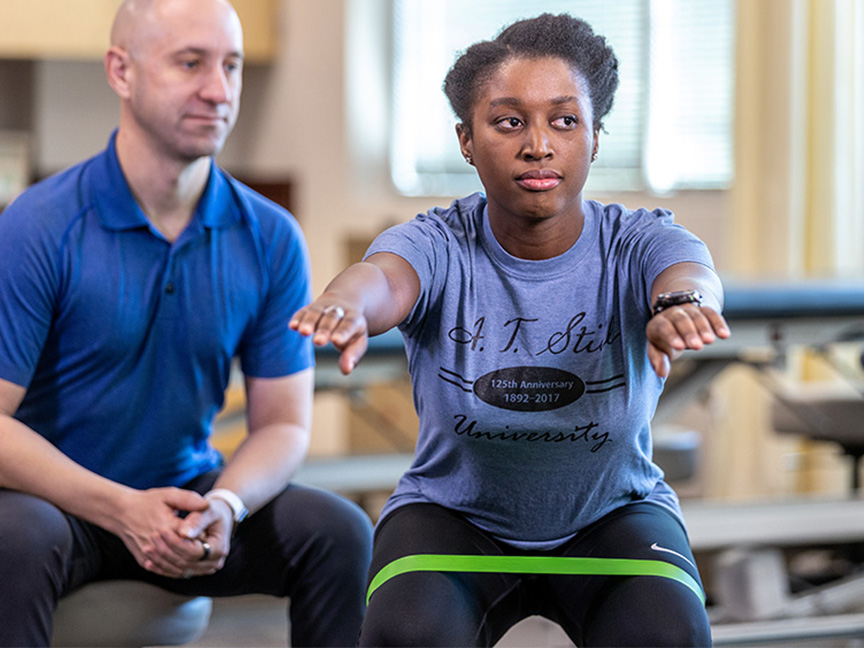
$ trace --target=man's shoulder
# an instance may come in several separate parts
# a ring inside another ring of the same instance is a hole
[[[255,209],[255,215],[263,214],[267,217],[288,218],[294,218],[288,209],[281,205],[232,175],[224,169],[217,167],[222,176],[234,189],[242,200],[248,201],[249,205]]]
[[[284,228],[299,233],[299,226],[295,217],[289,210],[220,168],[219,171],[223,177],[233,188],[241,204],[241,208],[244,212],[244,217],[258,223],[263,228],[270,230],[277,228]]]
[[[6,227],[14,229],[44,228],[62,231],[86,208],[89,198],[83,186],[83,177],[89,160],[75,165],[50,176],[32,185],[13,200],[2,213],[0,220]]]

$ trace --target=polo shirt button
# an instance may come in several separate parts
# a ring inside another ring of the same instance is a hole
[[[173,282],[168,282],[166,285],[165,289],[166,293],[170,294],[174,292],[175,288]]]

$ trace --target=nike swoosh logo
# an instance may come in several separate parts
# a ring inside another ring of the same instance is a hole
[[[651,546],[650,548],[655,551],[669,553],[674,555],[682,559],[689,564],[695,568],[697,567],[691,561],[680,553],[670,549],[662,547],[655,542]]]

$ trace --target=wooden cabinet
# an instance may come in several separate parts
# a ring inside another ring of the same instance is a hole
[[[108,47],[110,27],[121,0],[1,0],[0,5],[0,58],[100,60]],[[271,60],[276,51],[277,9],[278,0],[232,0],[244,27],[244,38],[247,61],[264,62]]]
[[[275,57],[278,47],[278,28],[279,0],[231,0],[241,20],[244,31],[244,46],[246,59],[251,62],[266,62],[271,60]]]

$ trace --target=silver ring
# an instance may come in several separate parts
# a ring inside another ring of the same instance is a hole
[[[339,306],[335,305],[327,306],[323,311],[324,316],[325,315],[333,313],[337,319],[341,319],[345,316],[345,312],[343,308]]]
[[[193,576],[191,570],[184,570],[182,573],[181,578],[184,579],[189,579]]]
[[[201,541],[201,543],[204,553],[199,560],[203,561],[208,559],[210,555],[211,551],[211,546],[205,541]]]

